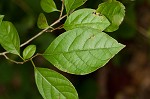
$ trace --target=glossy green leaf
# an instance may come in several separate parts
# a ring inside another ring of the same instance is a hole
[[[107,17],[111,23],[111,25],[104,31],[108,32],[112,32],[118,29],[119,27],[119,26],[123,20],[125,15],[125,8],[123,4],[117,1],[111,1],[113,2],[108,1],[108,2],[101,3],[98,8],[97,11],[99,13],[101,13]]]
[[[24,59],[28,59],[32,57],[34,54],[36,50],[36,46],[34,45],[30,45],[26,47],[23,52],[23,57]]]
[[[58,11],[54,1],[52,0],[41,0],[41,2],[40,3],[43,10],[48,13],[56,11]]]
[[[16,29],[12,23],[11,22],[3,21],[0,26],[0,43],[4,49],[11,53],[15,54],[20,55],[19,52],[20,54],[20,41],[17,30]]]
[[[4,17],[4,15],[0,15],[0,25]]]
[[[77,74],[82,75],[90,73],[105,65],[109,60],[123,48],[125,46],[119,43],[114,39],[105,33],[102,32],[96,29],[90,28],[85,28],[81,27],[83,28],[78,28],[71,30],[68,31],[64,33],[55,39],[50,45],[44,53],[43,56],[56,67],[61,70],[72,74]]]
[[[73,10],[74,10],[84,4],[87,0],[64,0],[65,7],[66,9],[67,14],[68,13]]]
[[[49,26],[47,22],[47,20],[44,14],[42,13],[41,12],[38,18],[37,24],[38,28],[43,29],[47,28]]]
[[[44,68],[35,68],[35,78],[37,86],[39,90],[39,91],[43,97],[45,99],[78,99],[78,95],[74,87],[69,80],[62,75],[52,70],[51,70]]]
[[[86,27],[98,29],[101,31],[102,31],[107,28],[110,24],[110,23],[106,17],[102,15],[101,15],[98,13],[96,13],[96,10],[92,9],[81,9],[79,10],[78,10],[72,13],[67,19],[64,25],[64,28],[67,30],[69,30],[80,27]]]

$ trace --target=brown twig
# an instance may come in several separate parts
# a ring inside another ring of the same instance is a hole
[[[32,41],[36,38],[43,34],[45,32],[50,28],[58,23],[64,18],[68,15],[65,15],[63,16],[57,20],[45,29],[38,33],[38,34],[31,38],[27,41],[20,45],[22,46],[19,47],[22,47],[26,45]]]
[[[61,25],[51,30],[47,30],[46,32],[52,32],[56,30],[62,29],[63,27],[63,25]]]
[[[64,8],[64,0],[60,0],[62,1],[62,8],[61,9],[59,18],[61,18],[63,14]]]
[[[11,59],[4,53],[3,52],[3,56],[8,60],[14,63],[19,64],[23,64],[27,62],[40,55],[42,55],[38,53],[33,56],[30,58],[21,62],[16,61]]]

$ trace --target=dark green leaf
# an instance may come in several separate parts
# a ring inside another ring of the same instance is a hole
[[[41,12],[38,18],[37,24],[38,28],[43,29],[47,28],[49,26],[47,22],[47,20],[44,14],[42,13]]]
[[[98,13],[101,13],[107,17],[111,23],[111,24],[108,28],[107,27],[105,31],[108,32],[112,32],[118,29],[119,27],[119,26],[123,20],[125,15],[125,8],[123,4],[117,1],[111,1],[113,2],[107,1],[109,2],[105,2],[101,4],[100,4],[97,10]]]
[[[0,26],[0,44],[2,45],[4,49],[11,53],[15,54],[20,55],[19,52],[20,54],[20,41],[17,30],[16,29],[12,23],[11,22],[3,21]]]
[[[44,11],[48,13],[56,11],[58,11],[54,1],[52,0],[41,0],[41,6]]]
[[[68,31],[64,33],[55,39],[50,45],[44,53],[43,56],[56,67],[61,70],[72,74],[77,74],[81,75],[90,73],[105,65],[109,60],[123,48],[125,46],[119,43],[114,39],[105,33],[102,32],[96,29],[90,28],[85,28],[81,27],[83,28],[78,28],[71,30]]]
[[[73,29],[79,27],[84,27],[82,26],[86,27],[98,29],[101,31],[102,31],[107,28],[110,24],[110,23],[106,17],[98,13],[96,13],[96,10],[92,9],[81,9],[79,10],[78,10],[72,13],[67,19],[64,25],[64,28],[67,30]]]
[[[43,97],[45,99],[78,99],[78,95],[74,87],[69,80],[62,75],[52,70],[51,70],[44,68],[35,68],[35,78],[37,86],[39,90],[39,91]]]
[[[36,46],[34,45],[30,45],[26,47],[23,52],[23,57],[24,59],[28,59],[32,57],[34,54],[36,50]]]
[[[68,13],[73,10],[84,4],[87,0],[64,0],[65,7],[66,9],[67,14]]]

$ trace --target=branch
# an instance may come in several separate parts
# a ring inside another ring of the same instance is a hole
[[[22,46],[19,47],[22,47],[26,45],[36,38],[43,34],[45,32],[50,28],[58,23],[64,18],[68,15],[65,15],[63,16],[57,20],[45,29],[40,32],[36,35],[27,41],[20,45]]]
[[[60,13],[60,17],[58,18],[61,18],[63,13],[64,7],[64,0],[60,0],[62,1],[62,7]]]
[[[8,60],[14,63],[19,64],[24,64],[24,62],[18,62],[9,58],[6,54],[2,55]]]
[[[61,17],[49,26],[45,29],[40,32],[36,35],[31,38],[19,46],[22,47],[26,45],[41,35],[45,32],[50,28],[52,28],[52,26],[56,25],[58,23],[64,18],[68,15],[66,15],[62,16],[63,15],[59,15],[63,17]],[[24,64],[26,62],[31,60],[35,57],[39,55],[40,55],[42,54],[37,54],[30,58],[31,59],[25,60],[22,62],[20,62],[10,59],[6,54],[10,53],[8,52],[2,52],[1,54],[0,52],[0,56],[3,56],[8,60],[14,63],[19,64]],[[55,28],[51,30],[51,32],[58,29],[62,28],[62,24],[60,27]],[[63,9],[65,8],[61,8]],[[64,10],[62,10],[62,11],[63,11]]]
[[[42,55],[38,53],[30,58],[30,59],[22,61],[23,62],[19,62],[11,59],[5,54],[7,53],[3,53],[3,56],[8,60],[14,63],[19,64],[23,64],[31,60],[36,57]]]
[[[52,32],[56,30],[62,29],[63,27],[63,25],[61,25],[51,30],[47,30],[46,32]]]
[[[9,52],[2,52],[1,54],[0,52],[0,56],[3,56]]]

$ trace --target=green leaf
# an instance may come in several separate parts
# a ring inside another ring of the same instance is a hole
[[[55,39],[46,50],[43,55],[44,57],[56,67],[61,70],[72,74],[77,74],[82,75],[90,73],[105,65],[109,60],[123,48],[125,46],[119,43],[114,39],[105,33],[102,32],[96,29],[90,28],[85,28],[81,27],[83,28],[78,28],[71,30],[68,31],[64,33]]]
[[[0,24],[1,24],[4,17],[4,15],[0,15]]]
[[[54,1],[52,0],[41,0],[41,2],[40,3],[43,10],[48,13],[56,11],[58,11]]]
[[[20,54],[20,41],[17,30],[16,29],[12,23],[11,22],[3,21],[0,26],[0,43],[4,49],[11,53],[15,54],[20,55],[19,52]]]
[[[43,29],[47,28],[49,26],[47,22],[47,20],[44,14],[42,13],[41,12],[38,18],[37,24],[38,28]]]
[[[113,2],[107,1],[109,2],[105,2],[101,4],[100,4],[97,10],[97,12],[101,13],[108,18],[111,23],[111,25],[104,31],[108,32],[112,32],[118,29],[119,27],[119,26],[123,20],[125,15],[125,8],[123,4],[117,1],[111,1]]]
[[[36,46],[34,45],[30,45],[26,47],[23,52],[23,57],[24,59],[28,59],[32,57],[34,54],[36,50]]]
[[[69,80],[62,75],[52,70],[51,70],[44,68],[35,68],[35,78],[37,86],[39,90],[39,91],[43,97],[45,99],[78,99],[78,95],[74,87]]]
[[[98,29],[101,31],[102,31],[107,28],[110,24],[110,23],[106,17],[102,15],[101,15],[98,13],[96,13],[96,10],[92,9],[81,9],[79,10],[78,10],[72,13],[67,19],[64,25],[64,28],[67,30],[73,29],[79,27],[84,27],[82,26],[86,27]]]
[[[68,13],[73,10],[74,10],[84,4],[87,0],[64,0],[65,7],[66,9],[67,14]]]

